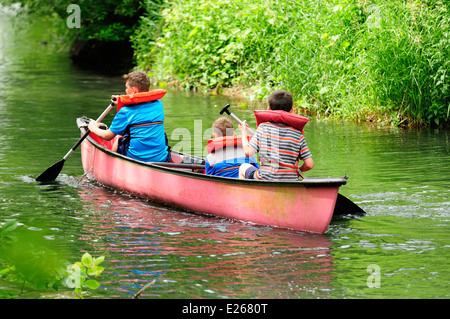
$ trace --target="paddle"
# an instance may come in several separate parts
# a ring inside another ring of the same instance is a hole
[[[360,207],[350,200],[343,195],[342,194],[338,194],[333,215],[353,215],[362,216],[366,214]],[[240,119],[229,110],[230,104],[227,104],[220,112],[220,114],[226,113],[227,114],[238,123],[240,124],[244,123]],[[247,126],[247,129],[253,136],[254,132]]]
[[[61,160],[57,162],[50,167],[35,179],[39,182],[43,182],[54,181],[61,171],[63,167],[65,162],[72,154],[75,150],[83,141],[90,133],[89,129],[86,132]],[[113,107],[114,105],[111,103],[99,117],[96,121],[99,122],[104,118]]]
[[[338,195],[335,206],[333,215],[351,215],[362,216],[366,215],[366,212],[353,202],[342,194],[338,193]]]
[[[235,115],[230,111],[229,110],[230,104],[227,104],[220,112],[220,114],[223,114],[224,112],[227,114],[239,124],[243,124],[243,122]],[[247,124],[246,128],[248,132],[252,135],[256,134],[255,133]]]

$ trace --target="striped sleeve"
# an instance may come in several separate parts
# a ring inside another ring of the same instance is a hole
[[[260,148],[260,143],[261,139],[262,129],[259,127],[258,127],[255,133],[250,140],[248,146],[257,152],[259,152]]]
[[[299,158],[300,160],[304,160],[312,156],[312,155],[307,144],[303,135],[303,133],[300,139],[300,149]]]

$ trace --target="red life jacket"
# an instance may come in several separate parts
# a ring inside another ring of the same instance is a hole
[[[283,123],[295,128],[299,130],[303,133],[303,129],[309,120],[308,118],[282,110],[255,110],[254,112],[258,126],[263,122],[268,122]]]
[[[224,148],[227,146],[234,146],[232,147],[238,146],[242,146],[242,137],[240,136],[224,136],[222,137],[217,137],[208,141],[206,146],[208,154],[209,154],[214,151]]]
[[[163,97],[166,93],[166,91],[162,89],[154,89],[144,92],[139,92],[134,94],[126,95],[120,95],[118,99],[117,108],[117,113],[122,107],[126,106],[141,103],[153,101],[157,100]]]

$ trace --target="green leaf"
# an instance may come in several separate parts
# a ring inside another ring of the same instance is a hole
[[[94,258],[94,265],[98,265],[104,261],[105,257],[106,256],[100,256],[102,257]]]
[[[0,269],[0,277],[1,277],[9,272],[14,272],[15,270],[15,266],[10,266],[4,269]]]
[[[195,27],[189,34],[187,38],[189,39],[190,38],[196,34],[197,33],[198,33],[199,28],[197,27]]]
[[[83,264],[87,267],[88,267],[92,266],[93,262],[92,256],[88,253],[85,253],[82,257],[82,259],[81,260]]]
[[[93,290],[97,289],[100,285],[96,280],[87,280],[84,284],[84,286]]]
[[[88,270],[88,275],[99,276],[103,270],[106,268],[99,266],[94,266]]]

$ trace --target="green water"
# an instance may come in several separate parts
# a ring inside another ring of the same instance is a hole
[[[144,291],[141,298],[282,298],[286,299],[303,298],[364,298],[449,298],[449,254],[450,180],[449,132],[441,130],[407,130],[395,128],[381,128],[342,122],[312,120],[306,127],[305,135],[317,166],[306,175],[324,177],[349,175],[349,183],[339,191],[367,211],[367,216],[360,218],[342,218],[333,220],[325,235],[315,235],[196,215],[123,195],[84,179],[79,150],[70,157],[55,184],[38,184],[34,179],[52,164],[60,160],[80,137],[74,120],[82,115],[95,118],[107,107],[111,94],[123,93],[124,86],[121,78],[101,75],[78,69],[63,52],[57,53],[62,45],[49,41],[48,45],[39,44],[51,37],[44,27],[25,28],[11,23],[12,19],[3,13],[0,17],[0,224],[12,219],[19,222],[19,230],[32,238],[36,254],[43,245],[72,263],[78,260],[84,252],[106,256],[105,271],[99,278],[100,288],[90,292],[88,298],[129,298],[147,283],[156,278],[155,284]],[[173,91],[169,91],[163,100],[166,114],[166,130],[173,145],[179,143],[180,131],[191,134],[192,153],[200,155],[208,137],[207,131],[225,103],[231,103],[233,112],[255,125],[251,110],[242,109],[228,98]],[[46,294],[54,298],[64,296],[69,289],[37,291],[29,287],[23,290],[0,278],[0,298],[8,291],[20,298],[37,298]],[[372,276],[372,265],[379,268],[379,276]],[[111,112],[104,121],[108,125],[114,116]],[[202,146],[196,149],[199,140]]]

